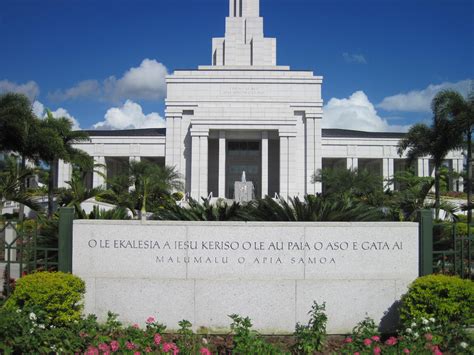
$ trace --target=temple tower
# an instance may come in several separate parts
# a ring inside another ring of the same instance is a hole
[[[229,17],[226,18],[226,29],[224,38],[214,38],[212,44],[212,66],[276,66],[276,39],[272,38],[265,38],[263,31],[263,19],[259,14],[260,5],[258,0],[229,0]]]

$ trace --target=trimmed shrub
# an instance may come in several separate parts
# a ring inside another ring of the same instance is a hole
[[[82,301],[85,291],[85,283],[79,278],[70,274],[59,272],[38,272],[23,277],[17,280],[14,292],[6,302],[4,308],[12,310],[18,309],[23,310],[41,310],[51,325],[60,326],[67,324],[71,322],[80,320],[83,307]]]
[[[427,319],[434,318],[438,323],[446,325],[451,324],[461,326],[466,326],[474,323],[474,283],[469,280],[464,280],[454,276],[436,275],[429,275],[416,279],[410,286],[408,291],[401,299],[402,304],[400,313],[402,323],[408,324],[415,320],[423,318]]]

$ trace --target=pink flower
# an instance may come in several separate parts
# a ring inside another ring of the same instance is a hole
[[[179,353],[179,349],[177,348],[176,344],[172,343],[165,343],[167,342],[163,343],[163,352],[167,353],[168,352],[173,351],[173,354],[175,355]]]
[[[397,344],[397,340],[396,338],[392,336],[393,337],[391,337],[384,343],[387,345],[392,346]]]
[[[164,344],[163,342],[163,352],[166,352],[164,353],[168,352],[173,349],[173,343],[169,343],[165,342]]]
[[[203,355],[211,355],[211,353],[209,349],[203,347],[203,348],[200,349],[200,354]]]
[[[364,338],[363,344],[366,346],[370,346],[372,344],[372,340],[367,338],[365,340]]]
[[[360,353],[358,352],[356,352],[352,355],[360,355]]]
[[[103,352],[105,352],[109,351],[109,347],[106,343],[102,343],[98,345],[98,349]]]
[[[147,318],[146,323],[149,324],[153,323],[155,322],[155,318],[151,316]]]
[[[154,350],[150,349],[152,348],[148,346],[148,347],[145,348],[145,352],[148,353],[150,353]]]
[[[376,346],[373,350],[373,353],[377,355],[381,353],[381,348],[377,346],[377,348]]]
[[[441,355],[443,354],[440,350],[438,346],[433,346],[432,350],[434,355]]]
[[[403,353],[408,354],[410,354],[410,350],[406,348],[404,350],[403,348]]]
[[[375,335],[371,337],[372,340],[376,342],[380,341],[380,337],[376,335]]]
[[[433,335],[431,333],[427,333],[426,335],[425,333],[425,338],[427,341],[431,341],[433,339]]]
[[[99,350],[97,348],[90,346],[87,350],[85,354],[86,355],[99,355]]]
[[[119,345],[118,341],[114,340],[112,342],[111,340],[110,347],[113,352],[115,352],[119,349]]]
[[[141,352],[137,351],[138,352],[134,352],[134,355],[141,355]]]
[[[162,338],[159,334],[155,334],[154,337],[154,342],[157,346],[158,345],[161,343]]]
[[[353,341],[351,337],[346,337],[348,338],[345,338],[344,342],[347,343],[352,343],[352,341]]]
[[[132,327],[136,329],[139,329],[140,328],[138,324],[135,323],[135,325],[134,323]]]
[[[127,341],[126,343],[126,347],[128,350],[132,350],[135,349],[135,345],[131,342]]]

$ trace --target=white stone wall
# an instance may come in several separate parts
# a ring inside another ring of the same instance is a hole
[[[248,139],[258,132],[258,140],[262,140],[262,134],[276,131],[280,139],[280,195],[284,197],[302,195],[311,191],[320,191],[319,186],[311,186],[308,191],[306,176],[313,174],[308,171],[305,155],[307,151],[312,151],[312,167],[321,167],[321,135],[319,122],[322,116],[321,84],[323,79],[305,71],[291,71],[286,67],[276,67],[271,70],[238,67],[231,68],[202,67],[194,71],[177,71],[167,78],[168,87],[167,108],[167,164],[174,165],[179,158],[190,159],[191,165],[199,164],[193,157],[199,157],[201,165],[207,150],[201,137],[198,146],[195,136],[207,137],[215,132],[222,132],[221,143],[225,148],[226,135],[238,134],[241,139]],[[191,196],[197,199],[208,196],[207,186],[203,183],[202,169],[207,170],[207,166],[191,167],[190,171],[183,171],[190,188]],[[185,146],[186,132],[175,133],[186,126],[195,142],[190,144],[190,150]],[[185,124],[180,118],[183,112],[192,112]],[[311,134],[311,148],[306,147],[306,134]],[[310,121],[313,130],[308,131],[305,127]],[[225,165],[225,157],[220,155],[219,161]],[[225,178],[225,170],[220,168],[220,176]],[[193,153],[193,148],[200,151]],[[223,147],[221,154],[226,153]]]
[[[358,159],[380,159],[383,167],[383,175],[385,180],[393,179],[394,170],[394,163],[396,159],[406,159],[406,155],[399,156],[398,151],[398,147],[399,139],[395,138],[372,138],[322,137],[322,157],[332,159],[347,159],[347,169],[355,169],[359,168]],[[433,172],[430,168],[430,157],[426,156],[418,159],[416,163],[416,169],[419,177],[424,177],[432,176]],[[463,169],[464,159],[462,151],[452,151],[446,156],[446,160],[452,161],[453,172],[462,172]],[[455,183],[455,189],[462,192],[462,178],[459,178],[459,182]]]
[[[192,322],[195,328],[204,327],[213,332],[228,332],[231,320],[226,316],[235,313],[251,318],[257,330],[269,334],[293,332],[296,322],[308,322],[307,313],[314,301],[327,303],[328,332],[332,334],[345,334],[367,316],[382,322],[384,329],[389,330],[394,324],[392,307],[418,275],[418,225],[414,223],[274,223],[238,223],[107,221],[74,221],[73,256],[73,273],[84,279],[86,283],[85,313],[96,313],[103,320],[109,310],[118,314],[125,323],[141,323],[151,314],[172,329],[176,329],[178,321],[186,319]]]

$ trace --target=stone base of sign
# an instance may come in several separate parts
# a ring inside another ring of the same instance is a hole
[[[414,223],[215,223],[113,221],[74,221],[74,243],[73,272],[85,280],[87,288],[85,304],[87,313],[93,313],[103,320],[109,310],[118,314],[123,322],[142,324],[151,315],[175,330],[180,320],[187,319],[198,329],[219,333],[229,331],[231,320],[227,315],[236,314],[250,317],[256,329],[265,334],[293,333],[296,322],[306,323],[313,301],[325,302],[328,316],[328,333],[333,334],[347,333],[360,321],[368,316],[380,323],[383,330],[393,329],[396,321],[396,304],[409,285],[418,275],[418,225]]]

